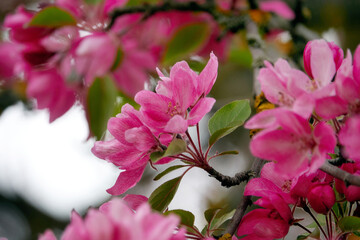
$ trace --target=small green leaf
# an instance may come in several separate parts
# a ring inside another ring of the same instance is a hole
[[[155,176],[155,177],[156,178],[152,179],[156,181],[160,179],[167,174],[173,171],[183,167],[186,167],[186,165],[174,165],[176,166],[172,166],[168,168],[162,172]]]
[[[172,141],[169,145],[165,152],[164,156],[162,157],[173,156],[174,156],[182,153],[186,151],[187,147],[187,145],[185,141],[184,140],[175,138]]]
[[[359,237],[360,237],[360,232],[358,231],[354,231],[353,234]]]
[[[239,152],[234,150],[235,151],[228,151],[222,152],[218,154],[217,155],[217,156],[230,155],[235,155],[239,154]]]
[[[209,141],[209,145],[211,145],[221,138],[227,135],[243,124],[245,120],[249,117],[251,113],[251,109],[249,104],[249,100],[238,100],[230,103],[224,106],[220,109],[213,115],[209,121],[209,130],[211,135]]]
[[[62,9],[55,6],[50,6],[43,9],[35,15],[34,16],[31,20],[28,25],[34,27],[41,27],[54,28],[66,26],[71,25],[76,25],[76,19],[68,12]]]
[[[295,240],[304,240],[308,237],[305,235],[301,235],[297,236],[297,239]]]
[[[164,215],[168,215],[172,213],[175,214],[179,216],[181,220],[181,224],[191,228],[192,227],[194,226],[195,217],[191,212],[180,209],[174,209],[176,210],[171,210],[164,213]]]
[[[166,65],[170,65],[177,61],[177,60],[182,59],[186,57],[191,53],[193,53],[200,49],[202,45],[208,37],[209,33],[209,28],[208,24],[204,23],[192,23],[194,24],[189,24],[178,29],[171,39],[166,47],[165,52],[163,59],[163,63]]]
[[[111,78],[107,77],[102,78],[96,78],[93,83],[90,87],[88,91],[87,102],[87,112],[89,123],[90,129],[92,133],[97,139],[101,139],[101,138],[105,131],[107,126],[107,122],[109,118],[113,116],[114,112],[117,107],[116,104],[117,96],[118,92],[115,85]]]
[[[221,129],[215,132],[215,133],[210,136],[209,141],[209,146],[211,146],[217,141],[221,138],[229,134],[238,128],[238,126],[234,127],[230,127]],[[243,123],[244,122],[239,122],[239,126],[241,126]]]
[[[206,220],[210,225],[215,216],[221,209],[219,208],[211,208],[213,209],[209,209],[204,212],[204,215]]]
[[[149,203],[152,208],[153,209],[162,212],[166,209],[172,200],[178,188],[182,178],[182,176],[175,178],[166,182],[161,185],[156,189],[152,193],[149,198]]]
[[[111,68],[111,71],[113,71],[117,69],[121,63],[123,59],[124,55],[123,51],[119,48],[117,51],[116,57],[113,64]]]
[[[352,216],[348,216],[343,218],[338,222],[338,224],[339,228],[344,232],[350,232],[359,231],[360,229],[360,218],[358,217]]]
[[[156,162],[162,158],[166,157],[173,156],[180,154],[186,151],[187,147],[187,145],[185,141],[184,140],[175,138],[172,141],[167,148],[165,152],[162,151],[154,152],[150,155],[150,159],[155,163]]]
[[[316,218],[320,224],[320,226],[325,226],[326,222],[325,215],[321,214],[318,214],[316,217]],[[312,223],[305,227],[311,228],[315,228],[319,226],[315,223],[317,222],[314,222]]]
[[[225,212],[225,210],[221,210],[217,212],[213,220],[210,225],[210,229],[218,229],[223,223],[232,218],[235,212],[235,209],[233,209],[233,210],[229,212]]]
[[[103,0],[85,0],[86,3],[90,5],[93,5],[101,3]]]

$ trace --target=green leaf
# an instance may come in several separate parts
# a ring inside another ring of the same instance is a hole
[[[175,138],[172,141],[169,145],[165,152],[164,157],[173,156],[180,154],[186,151],[187,147],[187,145],[185,141],[184,140]]]
[[[297,236],[297,239],[295,240],[304,240],[308,237],[305,235],[301,235]]]
[[[95,5],[100,3],[104,0],[85,0],[86,3],[90,5]]]
[[[229,212],[225,212],[225,210],[222,210],[218,211],[210,225],[210,229],[218,229],[223,223],[232,218],[235,212],[235,209],[233,209],[233,210]]]
[[[174,138],[167,148],[165,152],[160,151],[156,152],[154,152],[150,155],[150,159],[155,163],[156,162],[162,158],[166,157],[173,156],[180,154],[186,151],[187,147],[187,145],[185,141],[181,139]]]
[[[248,117],[249,117],[251,113],[251,109],[249,104],[249,100],[238,100],[230,103],[224,106],[220,109],[213,115],[209,121],[209,130],[211,135],[209,141],[210,146],[214,144],[217,140],[227,135],[243,124]]]
[[[121,63],[123,59],[124,55],[123,51],[119,48],[118,48],[116,56],[113,64],[111,68],[111,71],[113,71],[117,69]]]
[[[158,0],[130,0],[132,1],[128,1],[126,5],[126,6],[130,7],[139,5],[144,4],[150,4],[157,3],[160,1]]]
[[[29,23],[28,26],[37,27],[41,27],[54,28],[66,26],[71,25],[76,25],[76,19],[68,12],[62,9],[55,6],[50,6],[41,10],[41,11],[34,15],[34,16]]]
[[[163,63],[166,65],[170,65],[174,63],[180,59],[187,57],[188,55],[197,51],[207,39],[209,34],[209,26],[205,23],[196,23],[192,24],[189,24],[183,27],[179,28],[172,38],[168,43],[166,47],[163,59]]]
[[[326,222],[325,215],[321,214],[318,214],[316,217],[316,218],[320,224],[320,226],[325,226],[326,224]],[[314,222],[312,223],[305,227],[311,228],[315,228],[319,226],[315,223],[317,222]]]
[[[195,217],[191,212],[180,209],[174,209],[176,210],[171,210],[164,213],[164,215],[168,215],[172,213],[175,214],[179,216],[181,220],[181,224],[186,226],[189,227],[193,227],[195,219]]]
[[[204,213],[205,218],[208,223],[211,224],[211,223],[215,216],[221,209],[219,208],[214,208],[210,209],[207,209]]]
[[[186,165],[174,165],[176,166],[172,166],[168,168],[162,172],[155,176],[155,177],[156,178],[152,179],[156,181],[160,179],[167,174],[173,171],[183,167],[186,167]]]
[[[348,232],[359,231],[360,229],[360,218],[358,217],[352,216],[348,216],[343,218],[338,222],[338,224],[339,228],[344,232]]]
[[[178,188],[182,178],[182,176],[175,178],[166,182],[161,185],[153,192],[152,193],[149,198],[149,203],[152,208],[153,209],[162,212],[166,209],[172,200]]]
[[[250,50],[247,48],[242,49],[238,48],[235,48],[230,50],[229,59],[230,61],[235,63],[241,66],[244,66],[250,68],[252,67],[252,56]]]
[[[217,156],[230,155],[235,155],[239,154],[239,152],[234,150],[235,151],[228,151],[222,152],[218,154],[217,155]]]
[[[113,116],[114,112],[117,107],[116,105],[117,97],[118,92],[115,85],[111,78],[107,77],[102,78],[96,78],[93,83],[90,87],[88,92],[87,101],[87,111],[90,129],[92,134],[98,139],[100,140],[106,129],[109,118]]]
[[[150,154],[150,157],[151,161],[155,163],[156,162],[162,158],[164,157],[164,153],[166,152],[163,151],[157,151],[159,152],[154,152]]]

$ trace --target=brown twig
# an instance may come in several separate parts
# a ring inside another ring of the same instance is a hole
[[[321,166],[320,169],[321,170],[345,182],[346,185],[353,185],[360,186],[360,176],[356,176],[345,171],[341,169],[326,162],[326,163]]]
[[[213,168],[209,166],[208,168],[204,168],[205,171],[208,172],[211,177],[213,177],[218,180],[221,184],[223,186],[228,188],[234,186],[238,185],[242,182],[247,181],[253,176],[254,176],[254,172],[250,170],[248,171],[241,172],[236,174],[235,175],[234,177],[226,176],[217,171]]]

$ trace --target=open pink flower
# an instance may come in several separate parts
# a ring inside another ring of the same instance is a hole
[[[318,124],[312,129],[307,120],[295,113],[285,109],[275,109],[261,112],[256,115],[245,124],[245,128],[258,129],[266,128],[253,137],[250,144],[250,149],[253,155],[268,160],[276,161],[276,171],[280,174],[289,177],[297,176],[307,170],[314,172],[325,162],[327,154],[333,151],[336,144],[336,140],[334,132],[330,126],[323,122]]]
[[[144,203],[137,208],[136,212],[135,212],[127,206],[125,202],[120,199],[114,199],[102,205],[99,209],[90,209],[83,220],[74,210],[71,217],[71,222],[65,230],[61,238],[63,240],[69,240],[76,239],[83,240],[94,239],[111,240],[115,239],[122,240],[137,240],[141,239],[154,240],[185,240],[185,233],[184,229],[176,230],[180,220],[175,215],[165,216],[152,212],[148,204]],[[52,232],[47,230],[44,235],[40,236],[39,240],[54,240],[56,239]]]
[[[162,132],[177,133],[184,133],[188,127],[197,124],[203,117],[206,113],[210,111],[216,99],[205,97],[210,91],[216,79],[217,73],[217,60],[216,56],[212,54],[210,59],[207,65],[202,72],[198,75],[190,69],[187,63],[183,61],[175,64],[172,68],[170,73],[170,77],[165,77],[160,71],[159,74],[161,79],[156,88],[156,93],[145,90],[138,93],[135,97],[135,101],[141,105],[140,111],[144,114],[144,121],[152,128]]]
[[[311,114],[315,105],[315,99],[308,90],[312,84],[310,79],[302,71],[292,68],[287,61],[283,59],[276,60],[274,67],[269,62],[265,61],[265,67],[260,70],[258,77],[261,85],[261,89],[264,93],[266,97],[270,102],[291,110],[299,114],[305,118],[309,117]]]
[[[133,186],[140,180],[146,165],[152,152],[161,150],[160,144],[160,140],[157,139],[147,126],[143,125],[141,113],[136,110],[130,105],[127,104],[122,107],[122,112],[116,116],[118,117],[111,118],[108,123],[108,129],[114,139],[106,141],[97,141],[92,149],[93,154],[102,159],[107,160],[125,171],[121,172],[114,186],[107,190],[110,194],[118,195],[123,193]]]

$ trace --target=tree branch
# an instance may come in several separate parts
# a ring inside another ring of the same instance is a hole
[[[320,169],[321,170],[345,182],[346,185],[353,185],[360,186],[360,176],[356,176],[345,171],[337,167],[330,164],[330,163],[327,162],[321,166]]]
[[[247,181],[253,176],[254,176],[254,172],[252,171],[251,170],[238,173],[233,177],[226,176],[217,171],[213,168],[209,166],[208,168],[204,168],[205,171],[208,172],[211,177],[213,177],[218,180],[221,184],[223,186],[228,188],[234,186],[238,185],[242,182]]]
[[[232,218],[230,223],[227,227],[224,234],[228,233],[232,235],[234,235],[234,234],[242,219],[245,214],[247,207],[251,205],[252,204],[251,197],[253,196],[244,196],[241,201],[236,210]],[[259,177],[261,169],[265,163],[265,161],[261,159],[257,158],[256,157],[251,168],[251,172],[252,170],[255,178]]]

